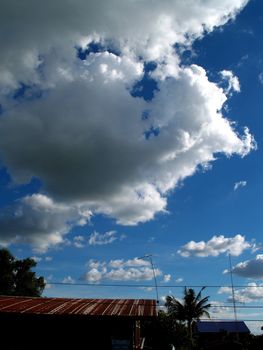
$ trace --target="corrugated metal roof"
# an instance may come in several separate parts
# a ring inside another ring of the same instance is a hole
[[[198,322],[197,323],[197,328],[199,332],[204,333],[218,333],[224,331],[231,333],[237,333],[235,332],[242,333],[248,333],[250,332],[247,326],[244,321],[200,321]]]
[[[139,317],[157,316],[156,304],[156,300],[140,299],[84,299],[62,298],[47,298],[43,297],[39,298],[3,296],[0,296],[0,313],[42,314],[71,315],[105,316]]]

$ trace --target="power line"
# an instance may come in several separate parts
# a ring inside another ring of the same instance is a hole
[[[199,320],[202,321],[212,321],[210,322],[215,321],[232,321],[232,319],[228,318],[223,319],[221,318],[210,318],[210,319],[208,318],[204,319],[206,318],[203,318]],[[263,319],[242,319],[242,321],[249,322],[263,322]]]
[[[263,306],[261,305],[257,306],[255,305],[251,306],[247,305],[237,305],[234,307],[238,308],[249,309],[254,309],[252,308],[256,309],[263,308]],[[215,305],[211,304],[211,308],[232,308],[235,306],[231,305]]]
[[[60,282],[56,282],[46,281],[47,286],[48,285],[56,285],[77,286],[84,286],[105,287],[126,287],[141,288],[139,287],[148,288],[154,288],[156,287],[155,283],[154,285],[146,284],[112,284],[106,283],[108,284],[102,283],[80,283]],[[232,288],[232,287],[231,285],[204,285],[206,284],[200,285],[192,285],[188,284],[190,285],[157,285],[158,288],[191,288],[200,288],[204,287],[209,288]],[[233,288],[263,288],[263,285],[252,286],[246,285],[234,285]]]

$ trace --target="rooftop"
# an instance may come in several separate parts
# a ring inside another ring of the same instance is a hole
[[[197,321],[197,326],[198,332],[205,333],[217,333],[225,331],[225,332],[232,333],[237,333],[235,332],[242,333],[248,333],[250,332],[247,326],[244,321],[199,321],[198,323]]]
[[[84,299],[62,298],[47,298],[43,297],[39,298],[27,297],[0,296],[0,313],[38,314],[53,315],[51,314],[60,315],[76,315],[99,316],[108,316],[135,317],[148,317],[157,316],[156,301],[147,299]]]

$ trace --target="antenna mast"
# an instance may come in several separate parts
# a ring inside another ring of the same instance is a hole
[[[237,313],[236,308],[235,293],[233,284],[233,280],[232,267],[231,255],[229,252],[229,260],[230,272],[231,282],[232,296],[233,302],[234,316],[236,322],[237,320]]]

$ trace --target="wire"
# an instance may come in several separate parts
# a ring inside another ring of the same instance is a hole
[[[207,319],[202,318],[202,319],[199,320],[202,321],[212,321],[210,322],[215,321],[232,321],[232,319],[228,318],[224,319],[220,318],[205,318]],[[241,320],[237,320],[238,323],[238,321],[253,322],[263,322],[263,319],[243,319]]]
[[[84,286],[105,287],[127,287],[142,288],[140,287],[147,288],[155,288],[155,285],[143,284],[115,284],[93,283],[81,283],[59,282],[54,282],[46,281],[47,286],[48,285],[57,285],[78,286]],[[231,286],[227,285],[208,285],[202,284],[204,285],[157,285],[158,288],[191,288],[201,288],[205,286],[207,288],[231,288]],[[263,288],[263,284],[261,285],[254,286],[244,285],[235,285],[232,287],[237,288]]]

